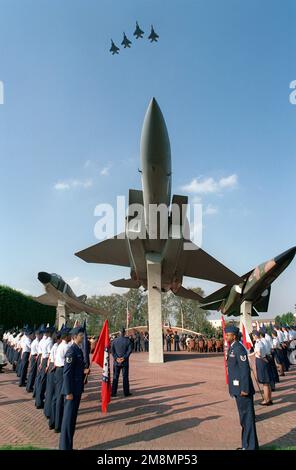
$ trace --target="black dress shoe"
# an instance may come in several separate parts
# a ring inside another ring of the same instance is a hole
[[[127,393],[129,394],[124,395],[125,397],[132,396],[132,393]]]
[[[117,394],[111,394],[111,397],[117,397]]]
[[[52,430],[54,429],[54,425],[49,425],[49,429]]]
[[[44,405],[40,405],[35,407],[38,409],[43,409],[44,407]]]
[[[61,429],[54,429],[55,434],[56,433],[60,433],[61,431]]]

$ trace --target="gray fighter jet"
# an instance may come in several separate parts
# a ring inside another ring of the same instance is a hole
[[[78,313],[85,312],[89,314],[99,314],[106,315],[105,311],[100,310],[85,303],[87,298],[86,294],[77,297],[69,285],[59,275],[54,273],[50,274],[46,272],[38,272],[38,279],[44,286],[46,293],[34,299],[39,302],[46,305],[57,306],[59,300],[65,302],[66,311],[73,313]]]
[[[136,28],[133,34],[136,38],[136,39],[143,38],[144,33],[145,32],[141,30],[138,24],[138,22],[136,22]]]
[[[123,33],[123,42],[122,40],[121,45],[125,46],[123,47],[126,48],[130,48],[132,43],[127,37],[125,33]]]
[[[120,50],[115,44],[111,38],[111,45],[110,52],[113,54],[111,55],[118,54],[120,53],[118,51]]]
[[[183,276],[209,280],[229,285],[242,282],[241,278],[189,240],[185,228],[188,224],[186,213],[188,197],[175,194],[171,201],[171,155],[169,138],[165,122],[161,111],[154,97],[150,103],[145,117],[141,136],[142,190],[129,189],[129,211],[126,220],[125,232],[111,239],[106,240],[76,253],[78,257],[89,263],[99,263],[130,267],[130,279],[120,279],[110,283],[115,286],[129,288],[137,288],[142,286],[147,290],[147,262],[146,255],[151,254],[158,256],[161,260],[162,271],[161,276],[161,289],[164,293],[170,290],[179,296],[200,301],[201,297],[194,292],[182,286]],[[167,231],[163,229],[150,211],[153,204],[165,209],[163,218],[167,224]],[[174,218],[174,210],[179,213],[178,224]]]
[[[151,25],[151,32],[149,36],[148,35],[148,39],[151,41],[149,42],[157,42],[157,41],[159,37],[159,36],[154,30],[153,25]]]

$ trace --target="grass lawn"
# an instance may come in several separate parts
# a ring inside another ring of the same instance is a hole
[[[281,447],[274,445],[270,446],[265,446],[260,448],[260,450],[294,450],[294,451],[296,450],[296,446]]]

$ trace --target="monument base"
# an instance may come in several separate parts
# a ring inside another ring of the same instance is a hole
[[[58,300],[58,302],[56,310],[56,324],[59,331],[64,323],[65,324],[67,320],[67,316],[65,302]]]
[[[161,260],[159,255],[153,254],[146,254],[147,268],[148,294],[148,308],[149,330],[149,363],[164,363],[163,343],[163,339],[161,299]]]
[[[245,327],[249,334],[252,330],[252,315],[251,317],[252,309],[252,302],[248,301],[244,301],[241,305],[241,309],[240,324],[240,331],[242,331],[242,323],[244,322]]]

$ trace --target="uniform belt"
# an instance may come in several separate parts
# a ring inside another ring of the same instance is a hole
[[[56,366],[56,368],[63,368],[65,366]]]

